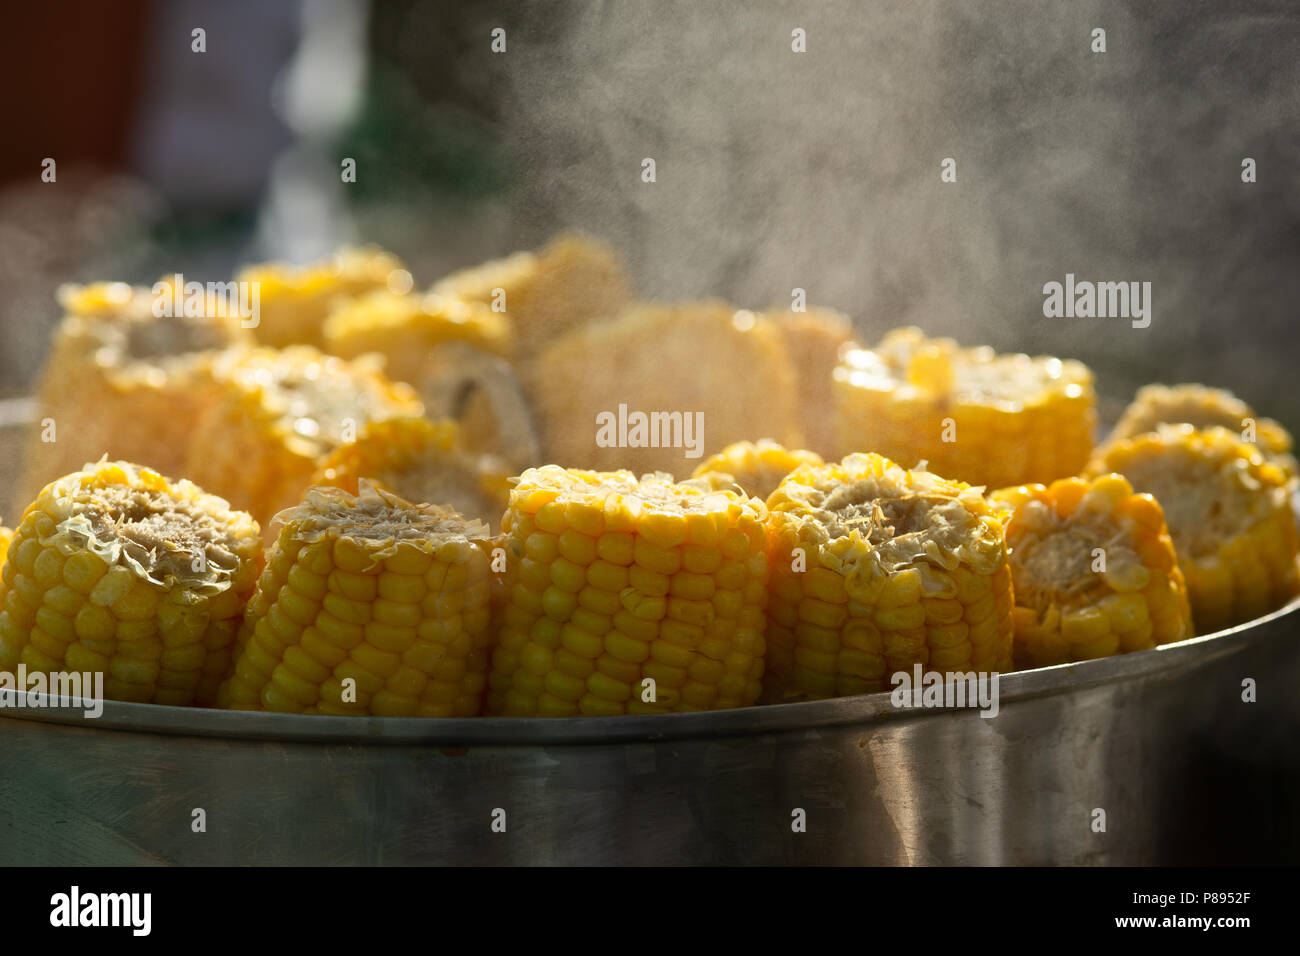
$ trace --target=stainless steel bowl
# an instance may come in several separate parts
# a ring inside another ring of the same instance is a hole
[[[1300,860],[1300,761],[1294,744],[1300,731],[1300,599],[1270,616],[1226,632],[1125,656],[1007,675],[1001,679],[999,715],[989,720],[970,710],[898,710],[886,694],[704,714],[554,720],[341,718],[237,713],[107,702],[102,717],[88,721],[79,709],[0,709],[0,863],[390,864],[853,863],[976,864],[1271,862]],[[1243,680],[1257,683],[1257,703],[1243,702]],[[807,818],[804,833],[793,830],[798,809]],[[207,829],[194,831],[199,808]]]

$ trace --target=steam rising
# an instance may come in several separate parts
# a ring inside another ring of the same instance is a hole
[[[666,299],[719,294],[746,306],[789,305],[791,288],[852,315],[867,340],[902,322],[998,348],[1078,356],[1098,369],[1101,390],[1125,399],[1142,380],[1200,380],[1229,387],[1293,426],[1300,422],[1300,402],[1277,359],[1295,352],[1295,302],[1300,300],[1300,194],[1294,189],[1300,88],[1300,10],[1283,3],[1142,3],[909,2],[738,4],[675,2],[516,5],[493,12],[469,37],[464,69],[484,58],[491,26],[509,30],[509,51],[490,64],[504,134],[518,165],[514,202],[521,246],[569,224],[609,239],[628,257],[642,294]],[[1044,319],[1042,286],[1071,272],[1081,279],[1153,282],[1152,327],[1137,331],[1120,319]],[[957,183],[940,183],[942,158],[957,159]],[[1241,159],[1258,161],[1259,182],[1242,184]],[[790,52],[793,28],[806,29],[808,53]],[[1091,52],[1092,28],[1106,29],[1107,53]],[[644,157],[656,159],[657,183],[639,179]]]

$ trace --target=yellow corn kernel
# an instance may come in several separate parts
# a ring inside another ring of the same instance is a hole
[[[1193,636],[1187,583],[1175,557],[1174,545],[1158,502],[1148,494],[1136,494],[1127,478],[1107,472],[1092,479],[1063,478],[1046,487],[1038,484],[1002,489],[989,495],[994,508],[1003,512],[1015,600],[1015,662],[1019,668],[1038,667],[1145,649]]]
[[[220,394],[192,424],[191,450],[182,470],[196,481],[248,511],[266,526],[277,511],[297,504],[327,455],[361,435],[369,422],[421,416],[422,406],[409,386],[393,382],[366,361],[348,362],[303,345],[280,350],[262,348],[224,356],[213,367]]]
[[[1189,424],[1198,429],[1220,426],[1237,433],[1240,440],[1257,445],[1266,457],[1293,478],[1297,475],[1297,463],[1292,455],[1293,439],[1285,428],[1274,420],[1258,416],[1252,407],[1229,391],[1196,384],[1183,384],[1174,386],[1148,385],[1139,389],[1133,402],[1126,408],[1109,437],[1111,443],[1157,431],[1160,424]]]
[[[536,372],[526,383],[546,459],[580,467],[608,469],[629,468],[639,473],[659,471],[683,478],[696,464],[688,455],[706,437],[700,430],[707,409],[707,439],[722,446],[763,435],[795,448],[801,443],[797,389],[792,361],[770,320],[716,301],[675,305],[637,304],[611,320],[563,334],[544,345],[534,364]],[[726,364],[697,362],[700,355],[728,355]],[[689,368],[691,373],[670,374],[668,370]]]
[[[235,627],[261,569],[260,531],[253,519],[186,481],[172,482],[145,468],[123,462],[100,461],[48,485],[29,508],[14,537],[0,580],[0,668],[12,670],[20,661],[39,671],[98,671],[105,675],[105,694],[122,699],[171,704],[211,704],[230,658]]]
[[[664,475],[583,472],[550,465],[525,472],[516,483],[504,520],[507,553],[524,554],[541,571],[533,584],[534,568],[521,566],[502,623],[489,681],[487,712],[502,715],[617,714],[745,706],[757,701],[762,666],[766,564],[763,505],[730,491],[711,491],[694,482],[674,483]],[[536,634],[541,624],[558,628],[556,648],[542,643]],[[730,660],[739,680],[728,682]],[[571,586],[586,582],[574,601]]]
[[[850,455],[840,463],[801,467],[788,475],[768,500],[772,574],[764,699],[776,702],[885,690],[892,672],[911,672],[915,664],[953,670],[1009,670],[1012,645],[1012,594],[1001,523],[976,488],[922,471],[907,471],[879,455]]]
[[[691,475],[692,479],[701,480],[709,487],[718,488],[739,487],[745,494],[765,501],[785,476],[802,464],[820,465],[824,463],[820,456],[808,450],[790,450],[768,438],[755,443],[746,441],[731,444],[700,464]]]
[[[1154,430],[1113,442],[1100,451],[1089,467],[1089,473],[1121,472],[1137,490],[1151,494],[1162,505],[1180,568],[1185,576],[1196,633],[1206,634],[1247,621],[1276,609],[1300,592],[1299,544],[1290,495],[1295,482],[1287,470],[1258,446],[1241,441],[1238,433],[1221,427],[1198,429],[1190,425],[1156,425]]]
[[[1050,481],[1079,472],[1092,451],[1096,412],[1091,372],[1078,361],[1020,355],[997,355],[989,348],[960,348],[950,339],[927,339],[919,329],[905,328],[888,333],[875,349],[847,349],[833,377],[839,453],[874,450],[910,467],[925,461],[929,469],[957,480],[992,487]]]
[[[376,290],[404,293],[410,289],[411,277],[397,258],[374,247],[340,249],[330,260],[295,268],[276,262],[253,265],[242,270],[237,278],[242,283],[255,283],[259,293],[259,317],[254,333],[259,344],[280,348],[298,345],[325,347],[323,325],[333,309],[339,304]]]
[[[361,479],[356,496],[334,487],[312,487],[302,504],[277,516],[285,527],[269,556],[271,573],[260,581],[243,626],[233,675],[221,688],[219,704],[236,709],[387,716],[475,716],[480,712],[489,651],[489,538],[485,525],[438,506],[410,503]],[[286,571],[282,557],[288,553],[299,557]]]
[[[20,500],[32,501],[46,484],[108,454],[142,464],[164,475],[182,474],[194,422],[215,396],[214,362],[223,351],[249,345],[252,339],[229,302],[205,295],[202,302],[188,300],[169,278],[150,289],[114,283],[61,287],[57,296],[66,313],[56,333],[38,388],[40,427],[34,427],[23,458],[24,470],[17,492]],[[155,303],[166,305],[171,314],[155,315]]]

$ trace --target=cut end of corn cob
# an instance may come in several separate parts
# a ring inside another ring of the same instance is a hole
[[[220,691],[219,704],[229,708],[317,714],[433,717],[476,716],[481,710],[488,658],[490,586],[487,526],[442,508],[409,503],[362,480],[358,496],[336,488],[311,488],[304,502],[275,516],[281,528],[244,619],[233,675]]]
[[[1293,446],[1292,437],[1282,425],[1272,419],[1259,417],[1252,407],[1229,391],[1196,384],[1182,384],[1174,386],[1150,385],[1141,388],[1116,425],[1109,438],[1112,443],[1156,431],[1161,424],[1189,424],[1199,430],[1219,426],[1237,433],[1240,439],[1256,445],[1292,477],[1297,473],[1296,461],[1290,454]]]
[[[357,495],[361,478],[413,502],[435,504],[472,518],[483,520],[490,528],[498,525],[508,497],[511,480],[503,465],[487,456],[474,456],[463,450],[460,428],[452,421],[431,422],[422,418],[401,418],[367,424],[355,441],[341,446],[325,458],[312,484],[339,487]]]
[[[1141,650],[1193,636],[1187,590],[1159,503],[1149,494],[1136,494],[1126,478],[1111,473],[1092,479],[1068,478],[1050,484],[1003,489],[990,495],[996,509],[1004,509],[1006,536],[1014,587],[1015,662],[1018,667],[1041,667]]]
[[[1300,591],[1297,567],[1297,529],[1290,499],[1290,480],[1282,468],[1266,459],[1257,447],[1240,441],[1238,433],[1216,427],[1198,431],[1190,425],[1158,425],[1155,431],[1114,443],[1103,450],[1089,468],[1091,473],[1114,471],[1123,474],[1137,490],[1153,495],[1161,504],[1187,584],[1196,630],[1203,634],[1238,624],[1276,609]]]
[[[747,496],[756,497],[764,501],[790,472],[804,464],[824,465],[822,458],[814,452],[801,449],[793,451],[767,438],[756,442],[738,442],[728,446],[717,454],[705,460],[692,474],[692,480],[701,482],[711,489],[726,489],[737,487]]]
[[[202,315],[153,315],[153,291],[120,283],[101,283],[85,286],[63,286],[57,295],[67,314],[58,328],[39,388],[40,418],[54,422],[54,441],[43,428],[34,431],[28,446],[20,498],[30,500],[49,482],[103,456],[138,461],[167,475],[181,470],[193,420],[212,395],[212,364],[220,351],[249,343],[249,332],[210,296]]]
[[[878,454],[854,454],[835,464],[801,467],[789,475],[768,499],[772,570],[769,612],[766,700],[777,702],[883,691],[895,672],[911,672],[915,665],[937,672],[1004,671],[1011,667],[1013,601],[1002,524],[978,489],[919,470],[908,471]]]
[[[721,301],[676,305],[638,305],[617,318],[561,337],[543,351],[529,386],[547,460],[595,468],[630,468],[638,472],[660,471],[684,477],[703,447],[718,447],[764,434],[793,448],[801,443],[794,390],[797,386],[788,354],[772,323],[748,311],[736,311]],[[632,414],[643,417],[639,432],[633,432]],[[607,422],[604,434],[597,426]]]
[[[389,380],[372,362],[342,360],[303,345],[281,350],[261,348],[224,357],[214,372],[221,392],[193,427],[193,439],[184,472],[266,523],[279,510],[299,501],[325,455],[358,435],[368,423],[398,417],[419,417],[424,409],[409,386]]]
[[[247,514],[230,510],[225,502],[186,481],[172,482],[152,471],[124,462],[102,461],[48,485],[24,514],[11,543],[0,586],[0,666],[10,670],[21,662],[32,672],[88,671],[105,673],[105,695],[113,699],[183,705],[212,703],[219,681],[226,675],[244,602],[252,590],[262,558],[259,527]]]
[[[399,293],[410,291],[411,277],[398,258],[376,247],[343,248],[328,260],[303,267],[293,267],[280,263],[267,263],[247,267],[236,278],[241,282],[258,283],[260,313],[255,335],[260,344],[282,348],[293,345],[324,346],[322,327],[328,315],[339,302],[371,291],[387,289]]]
[[[763,506],[732,492],[674,483],[665,475],[634,476],[629,472],[598,473],[547,466],[526,471],[515,485],[503,523],[512,567],[489,682],[488,713],[515,716],[610,715],[733,708],[753,704],[759,696],[764,656],[764,606],[767,565]]]
[[[909,467],[925,461],[932,470],[973,484],[995,487],[1050,481],[1078,473],[1091,455],[1096,413],[1091,371],[1078,361],[1022,355],[996,355],[990,347],[962,348],[950,339],[927,339],[919,329],[907,328],[888,333],[876,349],[847,349],[833,376],[839,445],[843,454],[871,448]]]
[[[511,320],[503,313],[494,311],[484,302],[459,300],[436,294],[396,294],[383,289],[346,301],[329,316],[324,325],[325,351],[349,359],[367,353],[377,353],[385,358],[385,369],[390,376],[418,387],[438,358],[437,349],[450,343],[463,343],[493,354],[508,356],[513,342]]]

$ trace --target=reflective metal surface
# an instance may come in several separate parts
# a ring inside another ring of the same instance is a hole
[[[1300,693],[1299,600],[1273,615],[1231,631],[1132,655],[1003,676],[998,717],[987,720],[974,711],[896,710],[887,694],[707,714],[553,720],[340,718],[234,713],[105,702],[103,716],[88,721],[80,710],[0,708],[0,863],[389,864],[909,863],[914,864],[1300,862]],[[1243,702],[1243,680],[1257,682],[1257,703]],[[199,809],[206,832],[194,832]],[[794,832],[800,810],[807,828]]]

